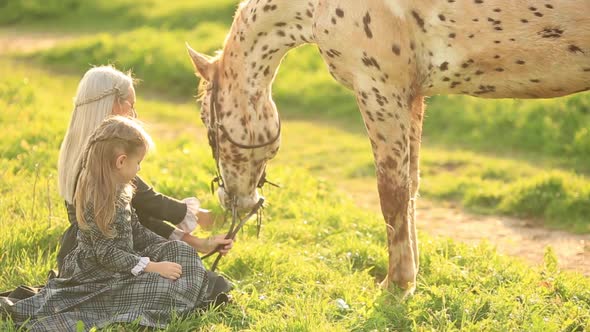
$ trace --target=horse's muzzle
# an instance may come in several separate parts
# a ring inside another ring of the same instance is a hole
[[[251,211],[260,199],[261,197],[256,189],[252,195],[244,196],[239,196],[232,200],[232,196],[227,194],[223,187],[219,187],[217,191],[218,196],[220,203],[224,209],[231,210],[233,203],[239,212],[247,212]]]

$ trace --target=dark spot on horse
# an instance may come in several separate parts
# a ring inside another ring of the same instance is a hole
[[[524,65],[525,63],[525,61],[521,60],[517,60],[516,63],[520,65]]]
[[[442,63],[439,67],[441,71],[445,71],[448,70],[448,61],[447,63],[446,61]]]
[[[550,4],[546,4],[545,7],[549,9],[553,9],[554,7]]]
[[[372,38],[372,36],[373,36],[369,26],[371,19],[370,14],[367,12],[365,16],[363,18],[364,30],[368,38]]]
[[[451,33],[447,36],[450,38],[455,38],[456,36],[456,34],[455,33]]]
[[[272,11],[276,9],[278,7],[275,5],[268,5],[268,4],[263,7],[263,11],[267,12],[268,11]]]
[[[538,17],[543,17],[543,14],[539,12],[535,12],[534,15]]]
[[[442,81],[445,82],[450,81],[450,78],[448,77],[443,77]]]
[[[438,16],[441,21],[445,21],[446,19],[444,15],[443,14],[439,14]]]
[[[540,81],[539,79],[530,79],[530,82],[537,83],[541,82]]]
[[[344,11],[342,9],[338,8],[337,7],[336,12],[335,10],[337,16],[341,18],[344,16]]]
[[[485,1],[481,0],[475,0],[473,1],[477,4],[481,4]]]
[[[524,23],[528,23],[528,20],[524,19],[521,19],[521,22]]]
[[[288,24],[284,22],[277,22],[275,25],[275,26],[280,27],[286,26]]]
[[[399,56],[401,51],[400,48],[400,46],[396,44],[395,43],[392,47],[392,51],[397,55]]]
[[[542,35],[540,36],[543,38],[560,38],[564,31],[563,30],[556,27],[552,28],[550,27],[546,27],[541,31],[536,34]]]
[[[584,54],[583,50],[577,46],[572,44],[573,45],[569,45],[568,50],[573,53],[579,53],[577,52]]]
[[[484,72],[485,71],[477,70],[475,73],[475,75],[482,75]]]
[[[384,166],[389,169],[393,169],[397,168],[397,163],[393,157],[389,156],[385,159],[387,160],[384,162]],[[379,135],[381,135],[380,133]]]
[[[496,70],[495,71],[499,72],[503,72],[504,70],[504,69],[499,67],[494,69]]]
[[[497,12],[501,12],[501,9],[500,8],[496,8],[492,11]]]
[[[496,55],[495,54],[494,59],[498,59],[502,56],[499,55]]]
[[[417,23],[423,31],[424,32],[426,32],[426,30],[424,26],[425,23],[421,16],[416,12],[417,11],[412,10],[412,14]]]

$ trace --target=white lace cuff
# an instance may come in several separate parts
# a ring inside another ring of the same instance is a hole
[[[150,262],[150,258],[148,257],[141,257],[138,263],[131,271],[132,274],[136,276],[137,276],[142,273]]]
[[[175,228],[169,237],[168,240],[181,240],[185,233],[182,229],[176,228]]]
[[[176,227],[180,229],[186,233],[191,233],[197,226],[197,220],[198,222],[197,214],[199,210],[200,206],[200,202],[197,198],[193,197],[189,197],[182,200],[187,206],[187,211],[185,217]]]

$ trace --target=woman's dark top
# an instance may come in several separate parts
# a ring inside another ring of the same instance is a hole
[[[136,188],[131,204],[136,211],[141,224],[157,234],[165,238],[169,238],[175,228],[162,220],[166,220],[174,224],[178,224],[185,218],[187,211],[187,205],[180,201],[156,192],[137,175],[132,182]],[[58,271],[61,271],[65,256],[77,246],[77,235],[78,227],[75,206],[66,202],[67,213],[70,225],[62,236],[60,249],[57,256],[58,267]]]

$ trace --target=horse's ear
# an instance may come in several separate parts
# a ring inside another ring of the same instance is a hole
[[[195,69],[196,74],[201,77],[207,81],[212,81],[213,77],[213,62],[206,56],[197,52],[191,48],[187,41],[186,45],[188,52]]]

